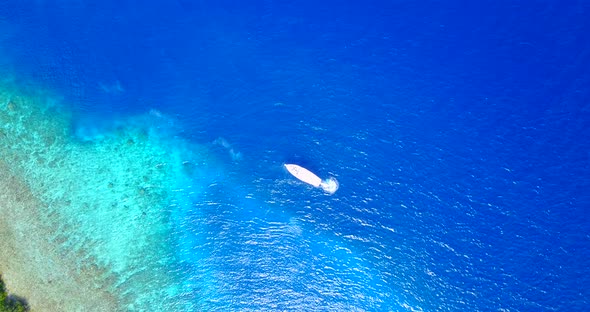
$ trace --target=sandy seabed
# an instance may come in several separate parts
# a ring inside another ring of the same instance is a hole
[[[47,205],[34,195],[29,185],[22,177],[17,175],[14,169],[24,165],[16,156],[22,153],[26,154],[30,152],[14,144],[14,131],[25,131],[31,120],[24,117],[36,114],[29,106],[22,105],[28,98],[13,94],[10,90],[16,87],[11,85],[1,90],[0,99],[0,171],[0,272],[10,293],[26,300],[33,311],[119,311],[116,295],[98,287],[97,278],[101,272],[94,272],[92,267],[82,270],[77,266],[72,255],[64,254],[53,238],[56,230],[41,217],[43,210],[47,210]],[[24,114],[20,114],[18,110],[24,110]],[[23,136],[24,141],[31,137]],[[32,103],[38,99],[30,98]]]
[[[77,272],[76,265],[66,256],[60,254],[58,246],[53,242],[43,239],[51,236],[49,227],[39,222],[38,212],[44,205],[36,200],[25,183],[10,173],[6,163],[0,161],[0,205],[2,212],[0,219],[0,270],[10,293],[25,298],[28,302],[33,311],[117,311],[117,298],[112,294],[96,286],[96,273],[91,270],[84,272]]]

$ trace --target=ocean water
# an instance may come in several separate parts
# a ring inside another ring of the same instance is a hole
[[[10,264],[13,257],[39,273],[27,273],[39,287],[20,287],[17,266],[0,264],[8,287],[17,294],[28,294],[31,305],[43,309],[43,295],[60,279],[108,297],[108,310],[134,311],[584,311],[590,303],[590,219],[590,40],[590,4],[583,1],[501,2],[426,1],[312,2],[235,1],[97,2],[63,1],[9,1],[0,5],[0,182],[0,210],[5,232],[20,239],[19,253],[11,251],[0,259]],[[324,178],[336,177],[341,187],[333,196],[299,182],[283,169],[285,163],[299,163]],[[43,271],[51,254],[51,265],[66,268],[63,275]],[[53,293],[65,302],[70,294]]]

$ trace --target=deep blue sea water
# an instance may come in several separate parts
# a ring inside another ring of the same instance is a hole
[[[179,245],[186,253],[185,280],[205,275],[210,279],[200,288],[192,287],[190,297],[210,310],[509,311],[584,311],[590,303],[590,215],[590,3],[583,1],[528,1],[516,3],[500,1],[370,1],[366,2],[256,1],[199,1],[179,0],[154,3],[135,1],[13,1],[0,4],[0,55],[2,68],[61,94],[75,112],[74,132],[99,132],[110,123],[154,109],[174,118],[179,137],[209,147],[218,158],[213,181],[202,195],[192,197],[178,227],[199,237],[199,247],[188,234]],[[323,177],[335,176],[341,187],[332,197],[297,182],[282,169],[283,163],[299,163]],[[197,247],[205,258],[191,259],[189,249]]]

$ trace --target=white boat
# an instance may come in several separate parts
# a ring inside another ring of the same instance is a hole
[[[307,169],[295,164],[284,164],[285,168],[295,177],[301,181],[311,185],[317,188],[321,188],[328,193],[333,194],[339,187],[338,183],[335,178],[331,177],[325,180],[323,180],[315,174]]]

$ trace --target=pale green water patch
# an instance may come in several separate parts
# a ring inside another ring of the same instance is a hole
[[[170,132],[161,129],[170,121],[156,111],[130,119],[114,122],[98,136],[85,140],[75,137],[72,131],[72,116],[59,102],[48,95],[40,93],[21,95],[6,87],[0,90],[0,157],[10,168],[11,174],[21,178],[41,205],[37,221],[44,226],[50,234],[43,240],[56,248],[61,257],[68,259],[73,271],[77,272],[96,288],[106,289],[118,295],[122,309],[139,310],[145,309],[178,310],[179,303],[176,297],[181,295],[181,272],[175,272],[175,256],[172,235],[175,230],[174,210],[185,191],[181,189],[183,181],[194,180],[206,169],[211,158],[206,149],[174,137]],[[16,218],[15,222],[31,222]]]

